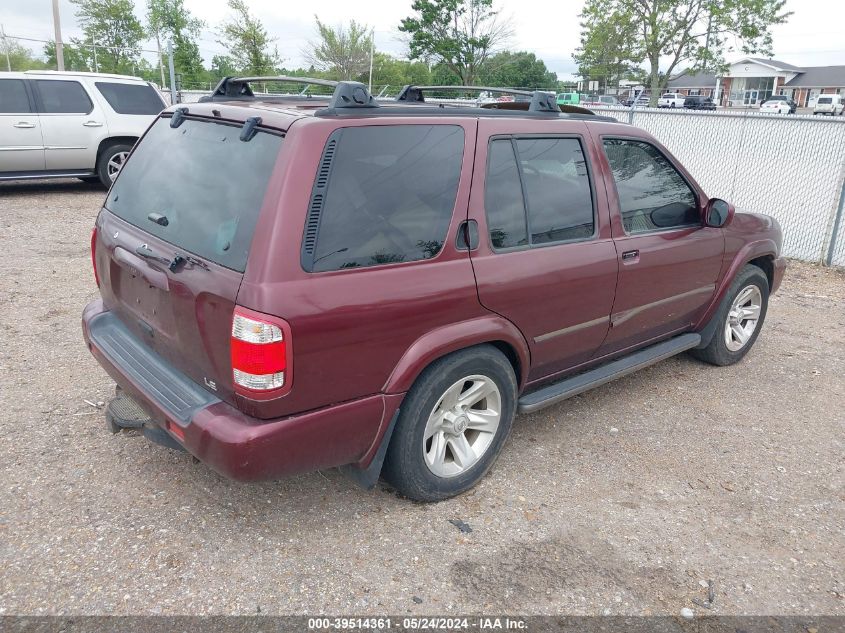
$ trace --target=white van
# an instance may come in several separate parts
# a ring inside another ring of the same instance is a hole
[[[845,108],[845,104],[841,95],[837,94],[820,94],[817,98],[813,110],[813,114],[816,115],[818,114],[831,116],[842,115]]]
[[[0,72],[0,180],[72,177],[109,186],[137,140],[166,105],[157,89],[151,84],[139,78],[119,75],[46,71]]]

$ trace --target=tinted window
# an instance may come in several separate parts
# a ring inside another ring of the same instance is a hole
[[[242,127],[187,119],[177,128],[171,128],[169,117],[157,121],[138,145],[118,176],[107,200],[107,208],[121,218],[186,251],[238,271],[244,271],[253,234],[270,176],[282,143],[282,137],[259,131],[248,143],[238,140]],[[167,225],[163,226],[149,219],[149,214],[161,214],[167,218]]]
[[[592,198],[586,163],[579,140],[571,138],[544,138],[540,139],[518,139],[515,144],[520,162],[528,211],[528,221],[532,244],[552,242],[591,237],[594,228]]]
[[[700,220],[696,199],[691,189],[677,171],[657,149],[648,143],[636,141],[613,139],[604,141],[604,147],[615,180],[624,227],[627,233],[633,234],[684,226],[699,224]]]
[[[464,135],[462,127],[447,125],[395,125],[345,128],[335,133],[329,143],[337,141],[327,190],[319,221],[319,227],[312,259],[302,257],[306,268],[315,271],[325,271],[427,259],[435,256],[441,249],[451,219],[456,197],[464,145]]]
[[[489,234],[494,248],[508,248],[528,244],[525,211],[519,172],[511,139],[493,140],[490,145],[485,192],[485,205]]]
[[[25,113],[32,112],[23,80],[15,79],[0,79],[0,113]]]
[[[75,81],[41,80],[36,80],[40,93],[44,113],[80,113],[85,114],[91,112],[92,106],[90,99],[81,84]]]
[[[816,101],[820,104],[828,104],[832,103],[832,98],[830,97],[821,97]]]
[[[126,84],[102,82],[97,82],[94,84],[114,111],[120,114],[145,115],[156,115],[163,109],[164,105],[156,90],[148,84]]]

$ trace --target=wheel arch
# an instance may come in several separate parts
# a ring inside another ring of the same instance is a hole
[[[397,364],[383,388],[384,394],[401,393],[408,391],[422,371],[433,362],[450,354],[477,345],[488,344],[493,346],[503,353],[513,368],[520,391],[526,382],[530,361],[530,352],[525,338],[514,324],[498,315],[490,315],[440,327],[423,335],[410,346]]]
[[[139,140],[139,136],[111,136],[100,141],[97,151],[95,164],[99,164],[100,158],[107,148],[113,145],[128,144],[132,147]]]

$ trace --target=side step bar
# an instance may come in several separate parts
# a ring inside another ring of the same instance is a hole
[[[688,333],[667,340],[635,352],[629,355],[547,386],[523,396],[518,401],[518,413],[531,413],[626,375],[697,346],[701,341],[701,336],[696,333]]]

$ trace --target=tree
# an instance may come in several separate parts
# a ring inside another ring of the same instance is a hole
[[[76,18],[84,33],[84,38],[71,38],[72,45],[79,49],[87,66],[100,72],[110,72],[130,74],[134,72],[140,55],[140,44],[145,36],[144,28],[135,16],[132,0],[71,0],[77,7]]]
[[[503,20],[492,7],[493,0],[414,0],[412,5],[413,15],[402,20],[399,30],[407,34],[409,38],[410,59],[422,59],[444,65],[463,85],[473,85],[482,66],[513,33],[508,20]]]
[[[89,72],[94,69],[87,64],[84,51],[72,45],[65,43],[63,46],[63,54],[65,69],[68,71],[76,71]],[[45,44],[43,51],[46,58],[47,58],[46,67],[51,68],[58,68],[55,42],[51,41]]]
[[[395,94],[401,86],[412,84],[417,85],[427,85],[432,83],[431,74],[426,64],[419,62],[413,62],[397,59],[385,53],[375,52],[373,67],[373,86],[374,93],[386,86],[391,87],[387,94]],[[368,79],[368,70],[358,75],[357,80],[366,83]]]
[[[183,83],[194,83],[200,81],[204,73],[202,61],[196,41],[204,25],[203,21],[192,16],[190,12],[184,5],[184,0],[147,0],[147,21],[149,34],[155,38],[158,50],[159,64],[162,85],[166,84],[161,42],[166,39],[173,41],[174,53],[174,71],[181,75]]]
[[[638,63],[645,61],[648,66],[647,84],[651,90],[651,105],[655,105],[659,94],[666,89],[669,79],[679,64],[684,63],[694,70],[718,70],[724,66],[724,53],[734,50],[731,41],[737,42],[743,53],[771,54],[772,38],[769,29],[772,25],[784,23],[792,13],[783,11],[786,0],[587,0],[582,15],[585,39],[590,40],[592,30],[609,32],[608,21],[616,19],[630,22],[637,29],[630,53],[631,61]],[[663,72],[660,68],[661,59],[666,64]]]
[[[328,73],[333,79],[342,80],[349,80],[365,72],[369,67],[372,32],[368,27],[353,20],[346,26],[340,26],[333,28],[320,21],[319,17],[315,16],[316,28],[319,40],[309,42],[308,48],[304,53],[306,61],[318,69]]]
[[[35,57],[32,51],[11,38],[7,37],[4,41],[0,39],[0,70],[4,71],[9,70],[9,66],[12,71],[20,71],[49,68],[45,63]],[[7,66],[7,55],[9,64]]]
[[[578,66],[581,79],[599,81],[606,89],[610,86],[618,87],[622,79],[631,78],[639,71],[634,64],[638,54],[638,34],[636,24],[620,14],[610,14],[599,20],[595,20],[591,23],[582,22],[582,32],[580,45],[573,57]]]
[[[227,48],[231,64],[241,72],[254,75],[273,73],[281,62],[276,48],[270,51],[270,45],[276,39],[270,37],[266,29],[258,18],[251,15],[244,0],[228,0],[228,6],[234,12],[228,22],[222,25],[218,33],[218,43]]]
[[[510,87],[555,90],[557,86],[557,77],[555,73],[549,71],[543,61],[536,58],[532,52],[501,52],[491,57],[481,69],[479,77],[482,84],[497,87]]]

